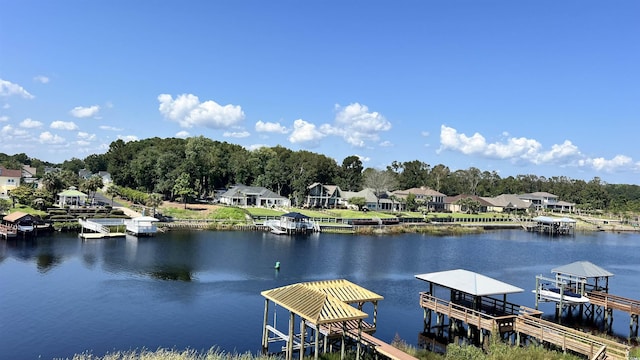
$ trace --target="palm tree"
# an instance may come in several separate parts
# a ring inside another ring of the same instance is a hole
[[[111,184],[106,190],[106,194],[110,196],[111,198],[111,206],[113,206],[114,201],[114,197],[119,195],[120,193],[120,189],[117,185]]]
[[[153,215],[155,218],[156,212],[156,208],[160,206],[163,202],[163,200],[162,195],[155,193],[151,193],[148,197],[146,201],[146,205],[153,208]]]

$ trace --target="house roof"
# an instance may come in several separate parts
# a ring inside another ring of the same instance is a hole
[[[497,206],[505,208],[523,209],[527,209],[533,206],[532,203],[525,201],[518,197],[518,195],[512,194],[502,194],[492,198],[486,197],[482,197],[494,206]]]
[[[523,292],[523,289],[517,287],[489,277],[470,271],[462,269],[445,271],[416,275],[414,276],[418,279],[433,283],[441,286],[459,291],[476,296],[485,296],[506,294]]]
[[[366,318],[368,314],[348,304],[358,302],[383,300],[381,296],[343,279],[334,280],[299,283],[261,292],[264,297],[289,310],[314,324],[325,324]]]
[[[469,195],[462,194],[451,197],[447,197],[444,202],[447,204],[453,204],[458,201],[462,199],[470,198],[473,200],[477,201],[483,206],[491,206],[492,204],[483,198],[476,195]]]
[[[68,189],[66,190],[61,192],[57,194],[58,196],[71,197],[87,197],[88,195],[81,192],[77,190],[73,189]]]
[[[397,190],[392,193],[403,196],[405,196],[409,194],[419,195],[434,196],[444,196],[446,195],[439,192],[428,187],[424,187],[409,188],[411,189],[401,190]]]
[[[268,189],[263,187],[259,187],[249,186],[238,184],[233,187],[220,196],[229,198],[247,195],[258,195],[264,198],[286,198]]]
[[[281,217],[284,217],[296,219],[307,219],[310,217],[303,214],[296,212],[291,212],[281,215]]]
[[[23,212],[17,211],[3,217],[3,220],[9,222],[15,222],[25,217],[32,217],[32,215]]]
[[[341,189],[336,185],[327,185],[316,182],[306,188],[311,189],[312,189],[318,186],[322,186],[330,195],[334,195],[336,192],[336,190],[338,190],[337,194],[335,195],[340,196]]]
[[[546,198],[558,198],[558,196],[547,192],[534,192],[532,193],[528,193],[517,195],[521,198],[535,199]]]
[[[21,178],[22,176],[22,170],[6,169],[5,167],[1,166],[0,167],[0,176],[5,177],[12,177]]]
[[[590,262],[586,261],[578,261],[552,269],[553,273],[559,274],[572,275],[570,276],[589,278],[606,277],[614,276],[614,274]]]

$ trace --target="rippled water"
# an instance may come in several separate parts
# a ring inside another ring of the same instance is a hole
[[[610,280],[611,293],[640,300],[640,234],[591,233],[559,238],[551,238],[518,230],[501,230],[477,235],[441,237],[413,234],[390,236],[364,236],[317,234],[306,237],[289,237],[257,232],[171,232],[152,238],[128,238],[82,241],[75,236],[57,234],[32,241],[0,241],[0,359],[27,359],[63,357],[86,351],[99,355],[116,350],[170,348],[207,349],[215,345],[226,351],[259,352],[264,301],[261,291],[297,282],[339,278],[345,278],[386,297],[379,305],[377,337],[390,342],[396,333],[410,343],[415,343],[422,328],[422,311],[418,304],[418,293],[425,290],[427,284],[414,278],[416,274],[460,268],[478,272],[525,289],[523,293],[510,296],[509,301],[534,307],[535,275],[549,275],[552,268],[581,260],[591,261],[616,275]],[[624,336],[628,334],[629,315],[614,313],[614,331]],[[277,260],[282,264],[279,272],[272,268]],[[547,303],[541,310],[553,312]]]

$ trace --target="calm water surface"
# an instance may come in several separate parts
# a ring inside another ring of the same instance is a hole
[[[422,311],[418,304],[418,292],[426,290],[427,284],[414,278],[416,274],[461,268],[477,272],[523,288],[525,292],[511,296],[508,301],[534,307],[535,275],[551,276],[551,268],[577,261],[591,261],[616,275],[610,280],[611,293],[640,300],[640,234],[591,233],[561,238],[551,238],[518,230],[502,230],[483,234],[454,237],[436,237],[414,234],[391,236],[363,236],[316,234],[306,237],[289,237],[256,232],[171,232],[152,238],[129,238],[82,241],[75,236],[57,234],[30,242],[0,240],[0,359],[66,358],[85,351],[98,355],[117,350],[170,348],[203,350],[216,346],[226,351],[259,352],[264,301],[260,291],[304,281],[344,278],[385,296],[379,307],[377,337],[390,342],[396,334],[414,345],[422,328]],[[624,337],[628,334],[629,315],[614,313],[614,331]],[[549,314],[554,311],[549,303],[540,308]],[[277,260],[282,266],[278,273],[272,268]]]

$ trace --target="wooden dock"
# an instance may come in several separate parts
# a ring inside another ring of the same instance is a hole
[[[418,360],[417,358],[412,356],[393,346],[381,340],[376,338],[370,334],[363,331],[360,335],[360,342],[366,347],[372,350],[376,354],[382,355],[386,358],[393,360]],[[358,333],[352,330],[346,333],[348,336],[357,341],[358,341]]]
[[[17,237],[17,228],[6,225],[0,224],[0,238],[5,239],[13,238]]]
[[[604,313],[604,319],[605,327],[610,331],[613,320],[613,311],[615,310],[627,313],[630,315],[629,329],[629,338],[637,337],[639,332],[640,300],[636,300],[614,295],[601,291],[592,291],[587,293],[587,297],[589,298],[589,304],[587,308],[590,312],[590,316],[595,316],[596,311],[595,307],[601,308]]]
[[[518,306],[514,304],[493,300],[495,304],[483,303],[478,311],[464,305],[437,298],[427,293],[420,293],[420,306],[425,309],[425,323],[431,319],[427,320],[426,312],[434,311],[437,315],[437,321],[440,327],[444,327],[444,315],[449,319],[450,328],[459,327],[466,323],[469,333],[473,328],[480,333],[480,344],[484,341],[484,334],[493,333],[497,336],[504,334],[516,334],[518,344],[525,342],[546,343],[551,344],[565,351],[572,351],[587,356],[591,359],[608,359],[621,360],[628,359],[630,347],[626,345],[589,334],[551,322],[540,319],[541,312],[536,310]]]
[[[115,232],[111,232],[109,233],[83,233],[79,234],[79,237],[84,240],[100,239],[109,238],[115,238],[126,237],[126,233]]]

